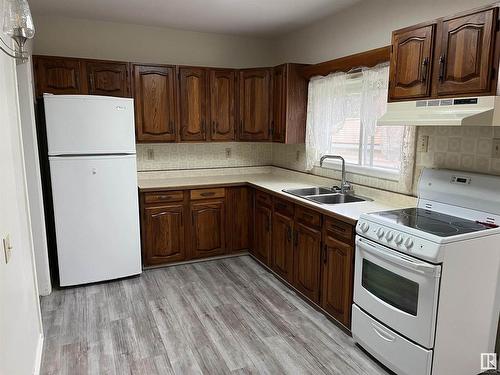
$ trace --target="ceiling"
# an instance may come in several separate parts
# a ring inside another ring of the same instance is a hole
[[[83,0],[28,0],[36,21],[36,14],[68,17],[166,27],[195,31],[264,37],[275,37],[302,27],[361,0]]]

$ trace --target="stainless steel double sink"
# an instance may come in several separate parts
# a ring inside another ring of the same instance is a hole
[[[367,201],[371,201],[371,199],[354,195],[355,194],[343,194],[336,191],[332,189],[324,187],[307,187],[309,188],[291,189],[283,189],[283,192],[297,196],[317,203],[324,204],[334,204],[347,203]]]

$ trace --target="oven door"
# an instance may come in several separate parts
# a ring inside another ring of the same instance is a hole
[[[415,342],[426,348],[433,348],[441,269],[441,266],[431,264],[393,250],[369,240],[358,236],[356,240],[355,274],[354,285],[354,303],[382,323]]]

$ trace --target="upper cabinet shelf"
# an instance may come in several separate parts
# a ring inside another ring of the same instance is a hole
[[[389,101],[414,100],[424,98],[456,97],[485,95],[495,95],[496,91],[497,73],[499,52],[498,43],[498,7],[490,7],[440,19],[395,31],[392,35],[392,48],[391,55]]]

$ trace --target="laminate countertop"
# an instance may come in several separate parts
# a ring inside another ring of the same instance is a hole
[[[283,192],[283,189],[290,189],[317,186],[324,186],[329,187],[339,184],[339,181],[304,173],[291,171],[276,167],[251,167],[247,168],[234,168],[198,170],[138,172],[138,187],[141,192],[214,187],[248,185],[304,206],[320,211],[325,214],[349,221],[353,223],[358,220],[361,214],[407,207],[415,207],[417,198],[367,187],[354,185],[354,194],[372,199],[371,201],[345,203],[329,205],[317,203]]]

